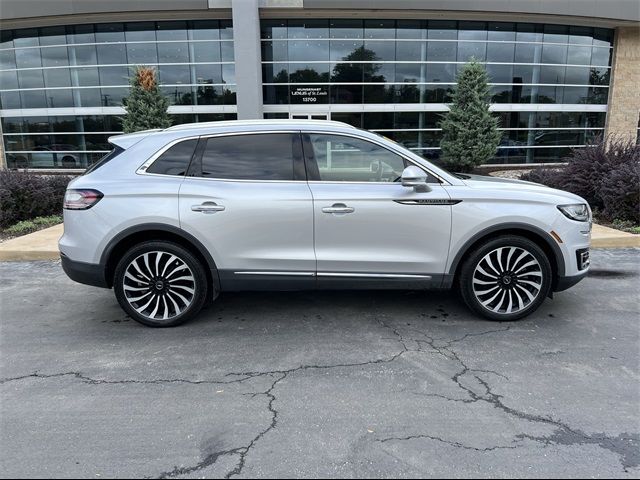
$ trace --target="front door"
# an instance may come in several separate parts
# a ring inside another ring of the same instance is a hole
[[[315,280],[315,256],[313,248],[313,217],[311,193],[305,178],[301,141],[299,132],[221,135],[201,139],[198,149],[201,153],[195,167],[184,180],[179,195],[181,227],[199,239],[210,252],[216,264],[223,290],[248,289],[277,286],[284,289],[288,288],[287,282],[298,287],[313,287]]]
[[[314,200],[315,240],[318,282],[325,278],[373,278],[403,280],[422,279],[427,283],[438,284],[445,269],[450,241],[451,213],[450,197],[435,177],[430,177],[431,192],[419,192],[401,185],[400,180],[403,169],[410,164],[409,160],[387,149],[381,145],[365,139],[335,134],[312,134],[303,134],[309,181]]]

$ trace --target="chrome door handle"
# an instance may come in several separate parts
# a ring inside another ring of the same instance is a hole
[[[191,206],[191,210],[195,212],[199,212],[203,213],[208,214],[214,213],[220,211],[224,211],[225,207],[221,205],[218,205],[214,202],[205,202],[199,205],[195,205]]]
[[[344,204],[340,203],[336,203],[330,207],[323,207],[322,210],[323,213],[338,214],[343,214],[352,213],[356,210],[352,207],[349,207]]]

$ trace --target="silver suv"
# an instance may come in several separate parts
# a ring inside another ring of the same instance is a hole
[[[184,125],[109,138],[115,150],[68,185],[64,207],[65,232],[59,243],[64,271],[75,281],[114,289],[118,302],[132,318],[148,326],[175,326],[195,316],[206,302],[214,300],[222,291],[250,290],[350,289],[357,288],[446,289],[457,285],[465,302],[474,312],[492,320],[514,320],[533,312],[547,297],[580,281],[588,271],[591,213],[586,202],[576,195],[530,183],[475,176],[450,174],[384,137],[337,122],[315,121],[235,121]]]

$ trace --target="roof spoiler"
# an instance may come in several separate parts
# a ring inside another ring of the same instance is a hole
[[[108,138],[108,142],[125,150],[138,142],[150,134],[161,131],[163,129],[151,129],[128,134],[118,135],[112,136]]]

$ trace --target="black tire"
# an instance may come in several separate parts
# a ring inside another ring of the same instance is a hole
[[[148,241],[137,245],[128,250],[117,264],[114,277],[114,289],[117,300],[126,313],[136,321],[150,327],[171,327],[183,324],[198,314],[207,299],[208,283],[204,267],[194,255],[182,246],[168,241]],[[150,303],[144,309],[148,299]]]
[[[461,267],[458,282],[461,295],[465,303],[474,313],[494,321],[513,321],[524,317],[535,311],[542,304],[549,293],[552,283],[552,271],[550,263],[544,251],[534,242],[526,238],[514,235],[503,235],[483,243],[468,254]]]
[[[77,163],[75,158],[71,156],[66,156],[62,158],[62,167],[67,168],[75,168],[77,167]]]

